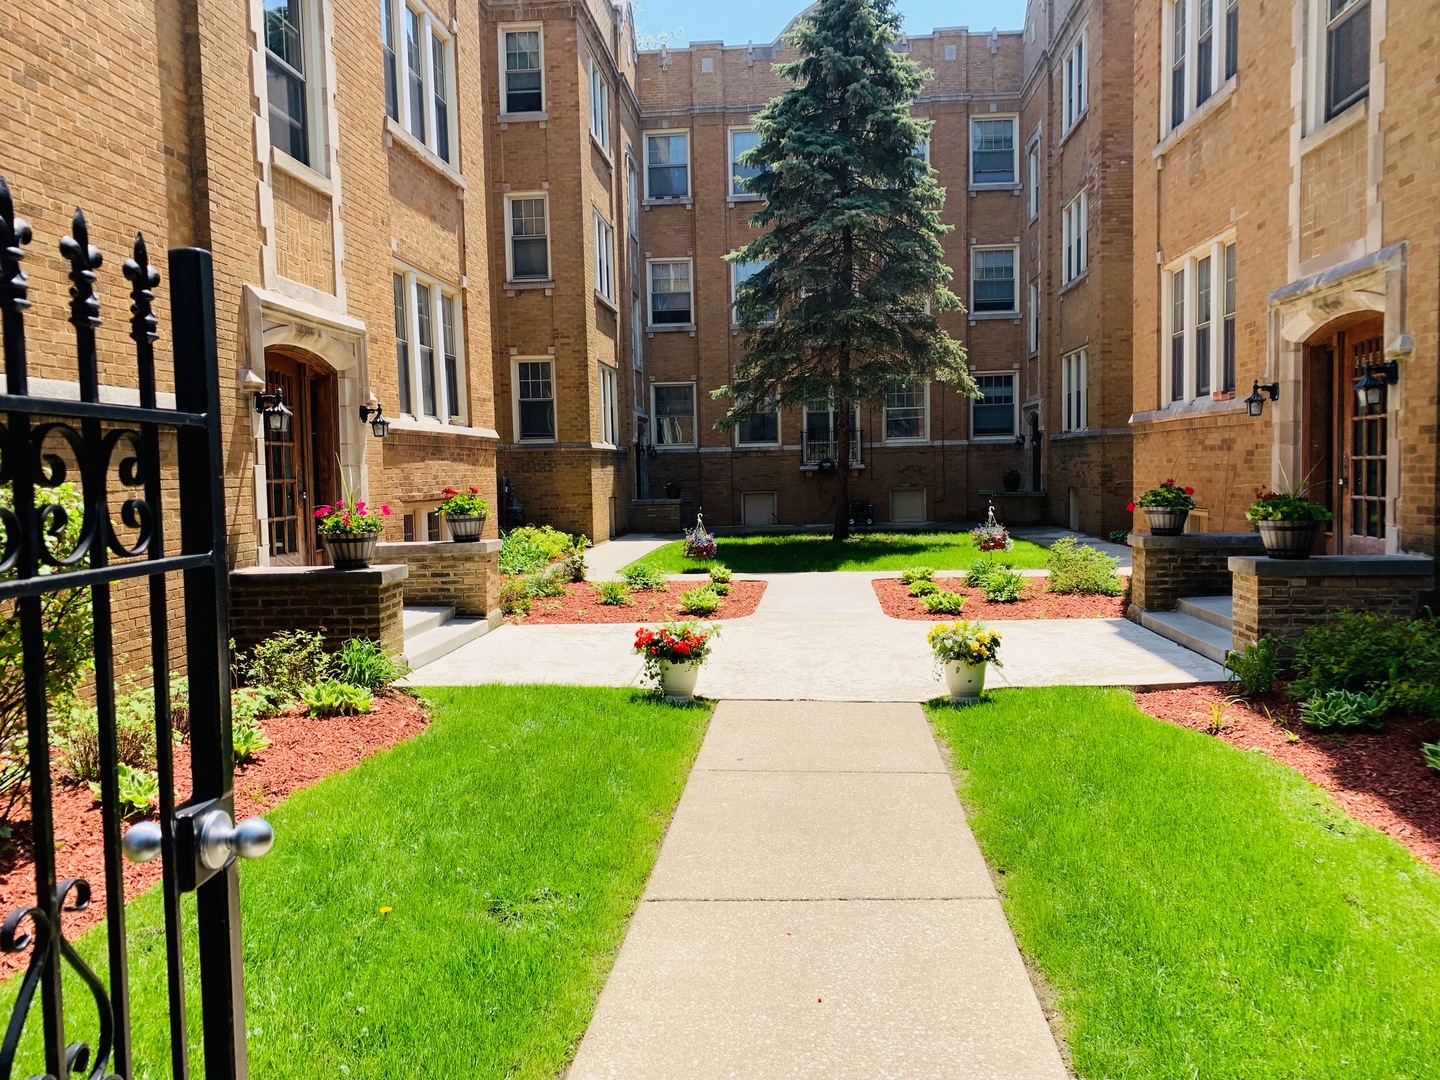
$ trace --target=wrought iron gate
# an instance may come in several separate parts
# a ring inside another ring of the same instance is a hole
[[[28,281],[20,266],[32,229],[15,215],[9,187],[0,178],[0,292],[6,384],[0,398],[0,484],[11,488],[13,508],[0,508],[0,601],[13,601],[21,628],[35,868],[35,904],[10,914],[0,929],[0,951],[31,954],[0,1049],[0,1080],[10,1079],[23,1029],[37,993],[44,1038],[45,1078],[133,1076],[122,854],[137,862],[161,857],[172,1075],[178,1080],[190,1077],[180,896],[195,890],[205,1075],[212,1080],[237,1080],[247,1075],[236,855],[263,855],[273,838],[268,825],[256,818],[234,827],[222,445],[211,256],[202,249],[173,249],[169,254],[175,408],[158,407],[155,349],[160,329],[152,307],[161,278],[139,236],[121,271],[130,284],[130,337],[134,340],[138,404],[119,404],[101,392],[96,337],[101,305],[95,289],[102,260],[79,210],[59,250],[70,266],[70,314],[77,360],[78,400],[36,397],[30,391],[25,339]],[[92,886],[80,879],[57,880],[42,600],[47,593],[84,587],[91,590],[100,761],[109,985],[94,974],[65,937],[62,916],[88,906]],[[147,579],[157,741],[159,822],[135,825],[123,836],[119,794],[112,584]],[[170,724],[168,574],[180,574],[190,703],[191,799],[177,807]],[[99,1030],[89,1043],[70,1039],[62,993],[62,965],[79,974],[99,1010]],[[75,550],[57,553],[51,540],[73,524],[53,491],[74,471],[84,498]],[[161,441],[173,440],[179,543],[166,536]]]

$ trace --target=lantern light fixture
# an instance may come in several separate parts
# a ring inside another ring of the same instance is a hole
[[[1362,376],[1354,382],[1353,386],[1356,396],[1357,408],[1362,412],[1368,408],[1380,405],[1383,401],[1386,387],[1398,381],[1399,370],[1398,363],[1393,360],[1378,364],[1366,364]]]
[[[374,406],[361,405],[358,409],[360,419],[362,423],[369,423],[374,437],[381,440],[389,436],[390,422],[383,414],[383,406],[377,401]]]
[[[1248,416],[1258,417],[1262,415],[1267,394],[1270,401],[1278,401],[1280,396],[1280,388],[1278,382],[1262,385],[1256,379],[1253,385],[1252,394],[1245,399]]]
[[[273,392],[257,392],[254,397],[255,412],[262,416],[269,432],[279,435],[289,434],[293,419],[293,413],[284,401],[283,388],[277,386]]]

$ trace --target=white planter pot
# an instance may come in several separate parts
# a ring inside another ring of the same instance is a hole
[[[663,660],[660,661],[661,691],[666,700],[687,701],[692,699],[701,664],[694,662],[677,663]]]
[[[983,693],[986,669],[986,664],[969,665],[956,661],[946,662],[944,669],[945,680],[952,700],[958,702],[971,702],[978,701]]]

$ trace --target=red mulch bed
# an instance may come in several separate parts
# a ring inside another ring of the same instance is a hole
[[[985,599],[983,590],[963,587],[963,577],[935,578],[941,590],[956,592],[968,598],[961,617],[968,619],[994,620],[1025,619],[1124,618],[1124,597],[1112,597],[1045,593],[1045,578],[1028,578],[1025,595],[1019,600],[1007,603],[992,603]],[[896,578],[874,578],[872,584],[885,614],[893,618],[913,620],[942,620],[956,617],[932,614],[926,610],[921,599],[909,596],[908,587]]]
[[[420,733],[430,722],[418,700],[393,692],[376,698],[374,711],[366,716],[313,720],[298,707],[261,723],[272,744],[235,773],[235,804],[238,818],[261,814],[297,790],[354,765],[370,755]],[[56,785],[53,799],[57,850],[57,879],[83,877],[93,889],[89,909],[64,916],[65,934],[72,940],[105,917],[105,877],[99,806],[87,786]],[[19,812],[13,823],[14,833],[0,857],[0,913],[34,904],[34,875],[30,820]],[[161,879],[161,861],[144,864],[125,863],[125,893],[128,901]],[[190,794],[188,743],[174,747],[178,803]],[[30,953],[0,956],[0,979],[27,965]]]
[[[535,598],[528,616],[510,616],[507,621],[525,625],[548,624],[628,624],[690,618],[679,613],[679,601],[683,593],[704,583],[705,578],[687,582],[670,582],[664,590],[637,591],[632,594],[634,604],[609,606],[600,604],[593,583],[567,584],[565,596]],[[753,614],[765,590],[766,582],[735,580],[729,595],[722,597],[719,611],[707,619],[732,620]]]
[[[1201,685],[1182,689],[1136,693],[1137,704],[1151,715],[1198,730],[1209,731],[1210,717],[1206,704],[1226,702],[1226,723],[1218,737],[1242,749],[1261,749],[1326,790],[1349,815],[1395,839],[1440,872],[1440,773],[1425,764],[1420,744],[1440,740],[1440,729],[1433,720],[1418,718],[1387,719],[1382,731],[1345,734],[1323,733],[1308,728],[1300,721],[1298,705],[1279,691],[1249,702],[1228,697],[1224,686]],[[1299,741],[1289,741],[1292,732]],[[1274,719],[1266,719],[1265,708]]]

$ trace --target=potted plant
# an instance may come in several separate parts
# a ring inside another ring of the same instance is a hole
[[[699,562],[705,562],[716,557],[717,547],[715,539],[705,528],[703,522],[703,515],[697,514],[696,524],[693,529],[686,531],[683,547],[683,555],[687,559]]]
[[[1172,478],[1167,478],[1163,483],[1145,492],[1137,499],[1127,504],[1127,511],[1132,513],[1138,508],[1145,512],[1152,535],[1161,536],[1177,536],[1183,534],[1189,511],[1195,507],[1194,487],[1180,485]]]
[[[677,480],[672,479],[666,482],[664,487],[665,497],[672,500],[680,499],[681,493],[681,483]]]
[[[718,626],[707,626],[694,622],[666,622],[653,629],[642,627],[636,631],[634,650],[643,655],[645,676],[656,685],[665,699],[673,701],[688,701],[692,699],[700,667],[709,656],[713,640],[719,631]]]
[[[971,531],[970,535],[981,552],[1008,551],[1013,549],[1014,543],[1006,528],[996,520],[993,505],[988,510],[987,520]]]
[[[318,533],[326,547],[332,564],[336,569],[361,569],[369,566],[373,559],[378,536],[383,526],[383,519],[391,514],[388,504],[373,509],[366,502],[345,498],[331,505],[323,505],[315,511]]]
[[[472,485],[466,494],[448,486],[441,491],[446,497],[435,509],[436,513],[444,517],[453,542],[475,542],[481,538],[488,515],[488,503],[479,496],[479,489]]]
[[[1002,480],[1004,490],[1008,493],[1012,493],[1019,492],[1023,481],[1023,476],[1018,470],[1011,468],[1006,471],[1003,475]]]
[[[1003,666],[998,656],[1001,636],[977,622],[961,620],[951,624],[935,624],[927,636],[937,666],[943,673],[952,701],[963,703],[978,701],[983,692],[987,663]]]
[[[1268,556],[1272,558],[1305,559],[1312,554],[1322,526],[1335,517],[1327,507],[1309,500],[1297,492],[1279,492],[1272,490],[1260,490],[1246,512],[1247,520],[1256,525]]]

